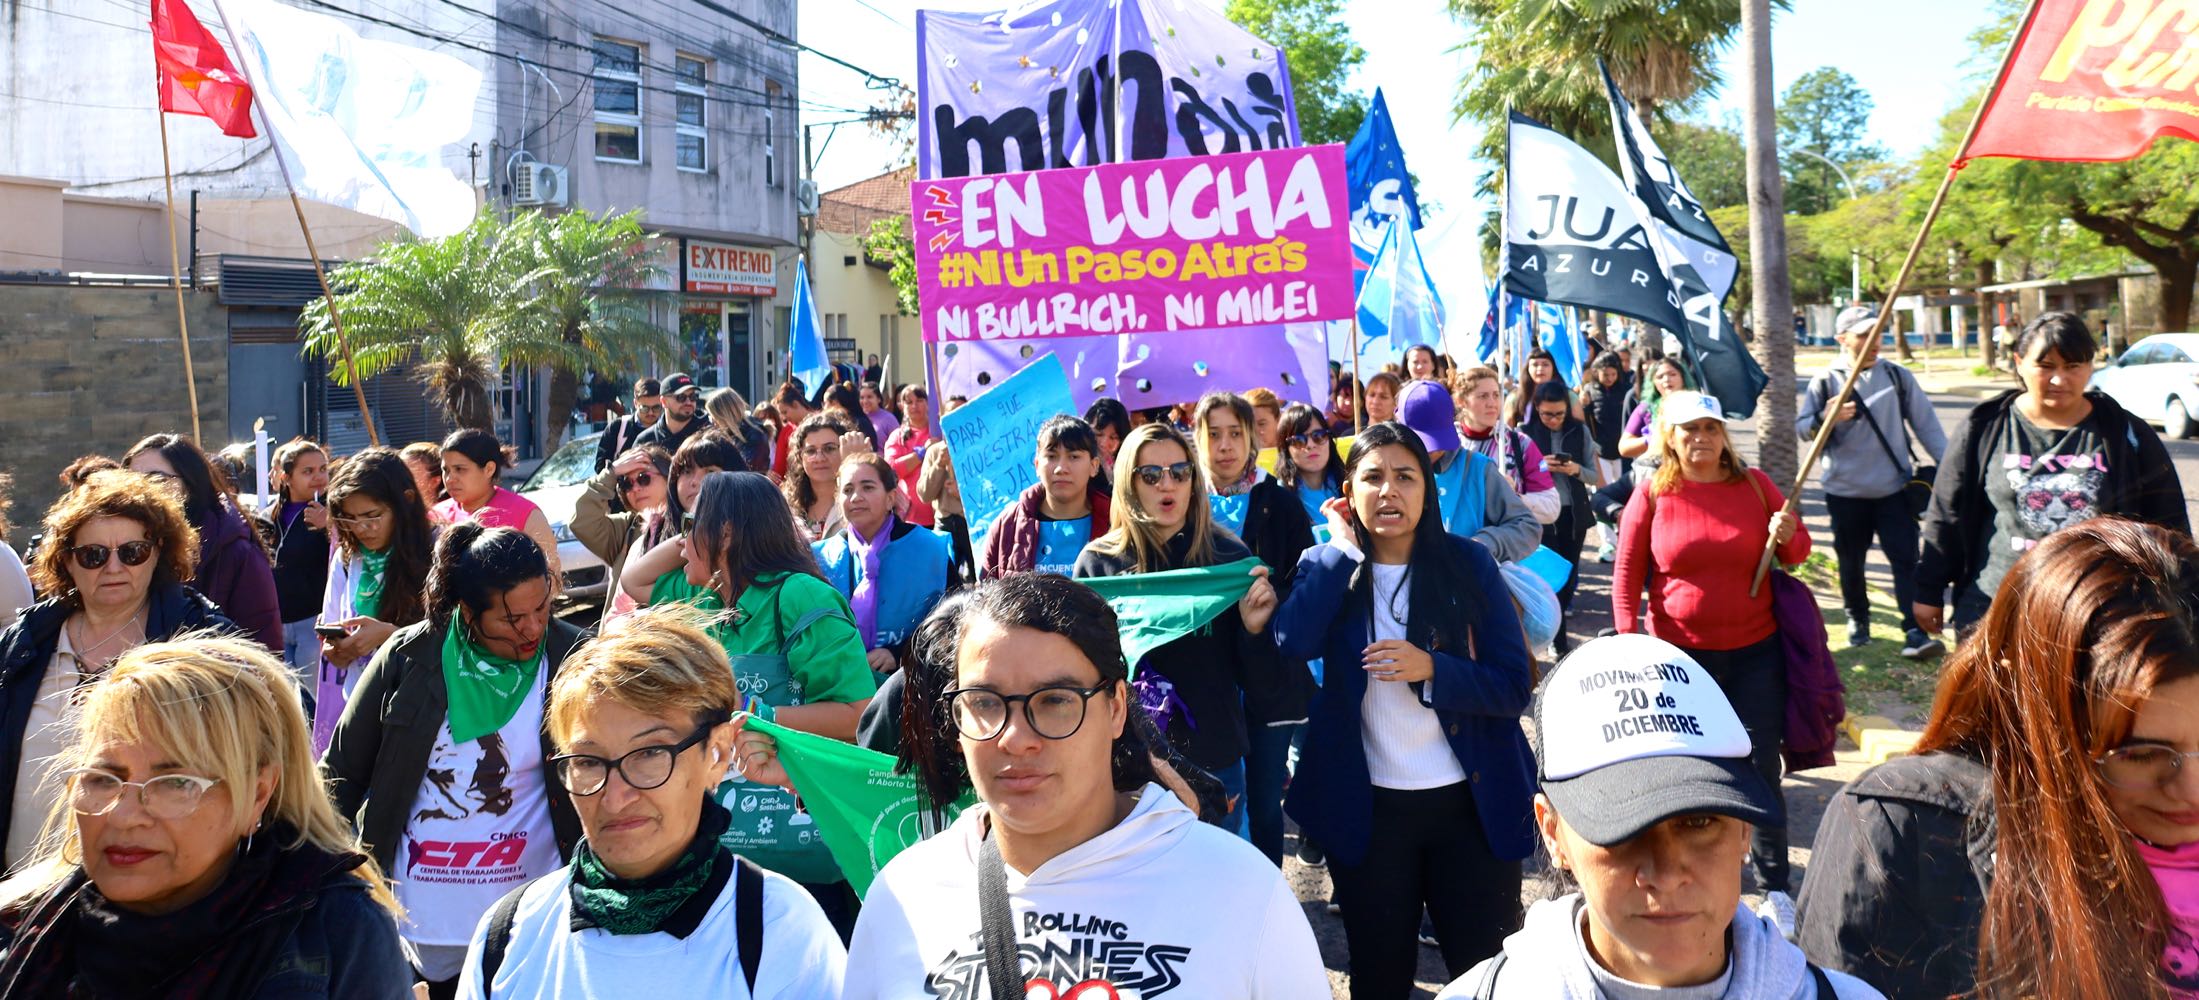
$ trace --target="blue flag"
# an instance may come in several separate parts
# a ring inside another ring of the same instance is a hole
[[[1559,377],[1570,387],[1579,389],[1585,346],[1576,315],[1572,309],[1562,305],[1544,302],[1538,304],[1538,344],[1551,354]]]
[[[1391,216],[1385,227],[1385,235],[1357,298],[1363,356],[1368,341],[1386,338],[1389,349],[1401,356],[1406,347],[1416,344],[1442,345],[1443,306],[1420,257],[1417,241],[1409,227],[1400,224],[1402,216]]]
[[[832,370],[821,333],[807,273],[806,261],[799,261],[796,271],[796,279],[790,324],[788,358],[790,374],[801,380],[805,389],[814,394],[820,389]]]
[[[1504,304],[1503,285],[1501,281],[1491,282],[1488,292],[1487,310],[1485,314],[1474,356],[1483,364],[1493,364],[1501,349],[1500,334]]]
[[[1421,229],[1423,222],[1410,175],[1382,91],[1377,88],[1364,121],[1346,149],[1348,196],[1352,218],[1352,239],[1361,274],[1375,260],[1389,218],[1405,217],[1413,230]]]

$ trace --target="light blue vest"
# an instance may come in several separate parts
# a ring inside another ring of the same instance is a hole
[[[1469,538],[1487,526],[1486,498],[1486,479],[1495,465],[1488,457],[1469,448],[1454,453],[1449,468],[1435,476],[1439,505],[1445,527],[1453,534]]]
[[[945,589],[952,552],[951,542],[944,534],[919,526],[887,545],[880,566],[881,585],[876,606],[876,641],[879,648],[897,643],[919,623]],[[811,545],[826,580],[850,600],[861,577],[861,559],[855,555],[847,541],[852,529]]]

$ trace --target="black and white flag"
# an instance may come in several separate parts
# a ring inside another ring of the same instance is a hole
[[[1513,112],[1508,126],[1507,187],[1503,226],[1506,289],[1518,296],[1625,314],[1673,332],[1702,391],[1717,396],[1729,416],[1750,417],[1768,380],[1722,313],[1723,294],[1703,275],[1683,244],[1694,243],[1654,214],[1615,173],[1579,145],[1529,117]]]
[[[1663,222],[1680,237],[1683,251],[1721,299],[1730,291],[1738,266],[1728,243],[1649,132],[1643,121],[1620,91],[1607,66],[1599,59],[1612,117],[1621,170],[1629,186],[1653,218]]]

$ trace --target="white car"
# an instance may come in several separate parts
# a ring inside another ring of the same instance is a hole
[[[607,588],[608,568],[602,560],[580,543],[569,527],[587,478],[593,475],[598,433],[569,440],[533,471],[516,491],[542,509],[558,542],[558,555],[564,575],[564,597],[592,602],[601,600]]]
[[[2167,333],[2150,336],[2133,345],[2110,365],[2095,370],[2089,388],[2100,390],[2138,418],[2161,425],[2167,438],[2189,438],[2199,431],[2199,333]]]

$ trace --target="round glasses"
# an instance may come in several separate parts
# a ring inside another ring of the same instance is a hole
[[[626,492],[635,488],[646,487],[656,480],[655,473],[650,470],[642,470],[631,474],[618,476],[616,482],[618,489],[622,492]]]
[[[670,779],[680,754],[705,739],[712,729],[728,720],[716,719],[701,724],[690,736],[676,744],[640,747],[614,759],[582,754],[565,754],[552,757],[551,762],[561,785],[571,794],[585,797],[600,793],[608,783],[610,773],[615,769],[631,788],[644,791],[660,787]]]
[[[2187,760],[2199,759],[2199,751],[2181,752],[2161,745],[2135,745],[2114,749],[2095,759],[2104,780],[2116,787],[2135,790],[2161,787],[2175,780]]]
[[[1069,685],[1045,686],[1025,695],[1005,695],[983,688],[961,688],[947,692],[951,716],[958,732],[968,739],[982,742],[997,738],[1006,726],[1012,704],[1022,702],[1025,721],[1041,737],[1052,740],[1067,739],[1079,730],[1086,716],[1089,698],[1112,689],[1112,685],[1088,688]]]
[[[156,547],[151,541],[133,540],[114,547],[100,544],[74,545],[68,551],[77,565],[86,570],[99,570],[107,564],[111,556],[118,556],[124,566],[134,567],[144,564],[156,553]]]
[[[207,789],[220,783],[220,779],[184,774],[163,775],[140,782],[128,782],[105,770],[86,768],[68,772],[73,789],[71,804],[73,810],[83,815],[102,816],[114,810],[126,789],[135,789],[141,807],[152,819],[177,820],[189,816],[198,808]]]

